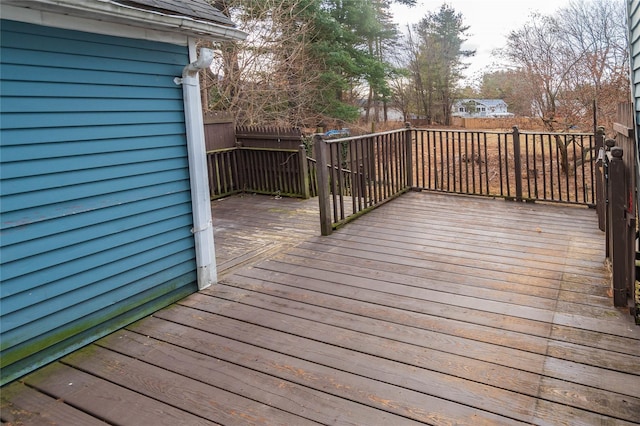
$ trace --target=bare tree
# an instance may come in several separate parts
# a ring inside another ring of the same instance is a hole
[[[611,124],[616,103],[628,88],[627,72],[628,58],[624,22],[625,6],[622,0],[597,0],[579,1],[573,0],[553,16],[533,15],[527,24],[518,30],[511,32],[502,53],[515,67],[518,72],[526,76],[521,82],[527,89],[523,94],[528,96],[534,111],[543,121],[546,128],[551,131],[561,131],[576,126],[590,128],[593,101],[597,101],[600,108],[602,124]]]
[[[219,45],[217,60],[212,67],[212,73],[203,85],[206,89],[206,109],[236,111],[238,125],[256,125],[313,126],[322,119],[310,108],[314,103],[314,88],[320,85],[321,76],[310,52],[309,45],[314,36],[313,22],[306,18],[305,4],[313,4],[300,0],[272,0],[262,1],[224,0],[220,6],[249,36],[244,42],[227,43]]]
[[[579,1],[573,0],[566,8],[562,8],[553,16],[533,15],[528,23],[520,29],[510,33],[503,55],[516,67],[517,72],[523,74],[522,85],[525,89],[523,93],[530,101],[534,112],[541,118],[547,131],[565,131],[577,127],[592,129],[593,103],[599,105],[599,124],[610,125],[613,120],[617,103],[628,89],[626,35],[624,25],[625,2],[618,0],[597,0]],[[569,138],[565,144],[558,136],[556,143],[560,151],[563,171],[568,174],[568,144],[573,142]]]
[[[593,100],[598,102],[600,124],[611,127],[617,110],[617,104],[621,99],[625,99],[628,91],[628,53],[625,22],[625,3],[618,0],[595,0],[588,2],[572,0],[567,7],[559,10],[558,18],[562,25],[565,42],[572,55],[580,58],[570,72],[568,78],[569,82],[568,99],[572,100],[577,110],[590,111]]]

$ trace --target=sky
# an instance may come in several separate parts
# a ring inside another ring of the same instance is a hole
[[[505,45],[507,36],[511,30],[515,30],[524,24],[531,13],[536,12],[547,15],[568,4],[570,0],[538,0],[534,1],[516,0],[447,0],[447,4],[463,15],[463,23],[471,27],[467,30],[468,40],[462,49],[476,50],[475,56],[464,60],[470,64],[465,73],[465,83],[472,84],[476,78],[491,67],[498,59],[491,56],[492,51]],[[410,8],[394,4],[392,8],[395,20],[400,26],[401,32],[406,32],[407,25],[416,23],[429,12],[437,12],[445,0],[417,0],[417,6]]]

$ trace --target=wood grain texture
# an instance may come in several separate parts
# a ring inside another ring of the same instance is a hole
[[[152,419],[156,403],[174,421],[177,415],[220,424],[461,425],[636,425],[640,423],[640,330],[625,311],[616,310],[607,294],[608,276],[603,264],[604,242],[593,210],[552,205],[534,205],[438,194],[408,193],[335,232],[331,237],[319,237],[318,209],[311,202],[256,196],[233,197],[213,204],[218,256],[229,267],[218,284],[115,333],[25,379],[30,393],[46,392],[47,401],[64,401],[65,408],[122,424],[135,424],[127,415],[139,405],[141,418]],[[66,381],[92,384],[88,394],[74,393],[62,385]],[[115,400],[120,416],[106,411],[105,397]],[[2,402],[12,407],[25,406],[16,396]]]

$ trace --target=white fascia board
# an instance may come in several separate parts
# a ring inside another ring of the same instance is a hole
[[[157,31],[120,24],[112,23],[85,18],[75,17],[58,13],[12,6],[2,4],[0,8],[2,19],[12,20],[32,24],[56,28],[86,32],[111,36],[115,36],[152,41],[163,42],[176,45],[187,46],[188,42],[188,36],[175,33]]]
[[[150,40],[172,42],[178,41],[182,45],[187,45],[189,37],[197,37],[217,41],[244,40],[247,34],[235,28],[181,16],[172,15],[121,5],[110,0],[3,0],[0,10],[3,19],[7,19],[61,28]]]

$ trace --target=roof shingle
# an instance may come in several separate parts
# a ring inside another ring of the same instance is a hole
[[[235,26],[232,21],[217,9],[204,0],[190,0],[186,1],[182,0],[114,0],[118,3],[125,5],[152,10],[156,10],[175,15],[180,15],[191,18],[215,23],[227,26]]]

